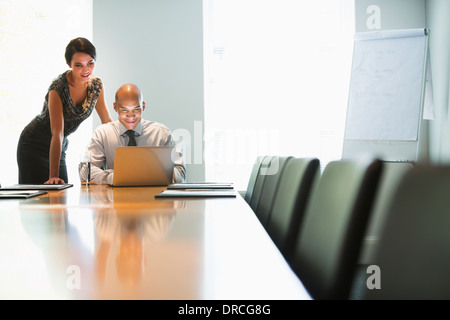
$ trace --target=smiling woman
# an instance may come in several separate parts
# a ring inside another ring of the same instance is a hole
[[[16,153],[19,136],[24,127],[37,115],[42,107],[49,86],[53,79],[67,67],[64,57],[64,49],[70,39],[80,36],[90,39],[92,35],[92,0],[64,1],[44,0],[40,1],[24,0],[19,1],[9,0],[1,0],[0,5],[0,28],[1,32],[0,43],[0,96],[1,113],[0,118],[0,133],[2,140],[1,146],[3,155],[0,170],[0,184],[5,185],[17,183],[18,175],[18,169]],[[68,176],[71,181],[78,177],[77,167],[79,160],[79,150],[83,150],[89,140],[92,129],[92,117],[88,117],[80,126],[78,131],[71,135],[69,151],[66,155],[66,161],[69,169]],[[48,179],[48,174],[43,182]]]
[[[92,43],[86,38],[79,37],[70,41],[66,48],[66,62],[71,69],[58,76],[51,84],[47,93],[41,113],[32,120],[23,130],[18,143],[17,158],[19,169],[19,184],[63,184],[68,182],[68,176],[65,158],[68,145],[67,137],[76,130],[81,123],[90,116],[95,107],[103,124],[112,121],[105,102],[103,86],[101,79],[96,77],[91,77],[95,64],[96,50]]]
[[[73,69],[67,73],[67,79],[69,84],[71,97],[73,102],[75,106],[82,106],[84,112],[87,108],[85,101],[87,91],[87,87],[92,74],[94,70],[95,62],[95,58],[92,58],[96,55],[94,50],[93,55],[81,52],[76,52],[72,54],[70,60],[66,63]]]

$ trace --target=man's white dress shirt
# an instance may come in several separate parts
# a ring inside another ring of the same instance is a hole
[[[115,152],[115,148],[119,146],[127,146],[129,138],[125,132],[128,130],[118,120],[100,125],[94,132],[87,150],[91,155],[91,184],[112,184],[113,180],[113,175]],[[171,132],[165,125],[155,122],[142,119],[135,129],[135,138],[137,146],[171,146],[176,145]],[[179,160],[175,161],[173,182],[184,182],[186,173],[181,151],[176,149],[179,154]]]

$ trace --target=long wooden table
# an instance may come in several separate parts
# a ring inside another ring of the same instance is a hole
[[[289,267],[244,199],[237,194],[237,198],[194,198],[154,199],[165,188],[155,187],[114,188],[107,186],[76,186],[62,191],[50,191],[45,195],[24,200],[0,199],[0,299],[162,299],[167,300],[190,299],[248,299],[252,300],[311,299],[302,284]]]

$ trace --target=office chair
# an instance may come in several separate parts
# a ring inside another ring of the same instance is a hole
[[[263,159],[260,166],[253,190],[253,192],[250,201],[250,206],[254,212],[255,212],[260,200],[262,189],[264,182],[265,179],[267,175],[266,174],[271,172],[270,167],[271,159],[274,157],[266,155]]]
[[[387,215],[384,221],[373,260],[373,266],[379,270],[370,270],[363,288],[362,299],[395,299],[406,300],[423,299],[446,300],[450,299],[450,240],[449,236],[450,216],[450,166],[437,166],[417,165],[404,175],[387,210]]]
[[[349,299],[356,300],[361,300],[362,290],[367,280],[367,268],[374,263],[373,258],[380,232],[386,218],[387,207],[391,202],[393,197],[404,174],[414,166],[414,163],[402,162],[383,161],[383,171],[381,175],[378,189],[374,201],[373,210],[369,219],[366,233],[364,237],[357,268],[355,278],[353,282],[352,291]]]
[[[267,222],[268,222],[273,203],[279,184],[280,179],[284,171],[285,166],[289,161],[292,157],[281,157],[275,156],[271,158],[270,168],[270,172],[268,169],[261,190],[260,200],[259,201],[254,208],[254,211],[263,226],[266,226]]]
[[[319,168],[320,164],[319,160],[315,158],[291,158],[286,164],[282,175],[280,179],[278,189],[275,197],[273,203],[266,227],[268,233],[287,261],[290,261],[294,243],[297,236],[298,231],[314,181],[320,177],[320,172]]]
[[[380,230],[386,217],[386,209],[392,200],[393,197],[404,174],[414,166],[412,163],[404,162],[399,162],[383,161],[383,171],[380,178],[379,185],[376,196],[374,200],[373,210],[369,220],[361,254],[358,262],[363,265],[367,265],[373,263],[373,255],[376,245],[376,241],[379,236]]]
[[[263,156],[258,156],[252,168],[246,191],[244,197],[245,200],[249,205],[250,203],[255,185],[256,179],[258,175],[261,164],[264,158]]]
[[[314,299],[348,299],[353,278],[357,263],[362,241],[372,206],[382,168],[382,162],[378,160],[365,161],[349,160],[341,160],[328,163],[311,195],[295,244],[291,262],[291,267]]]

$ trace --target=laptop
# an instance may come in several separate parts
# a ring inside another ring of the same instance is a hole
[[[115,187],[126,186],[166,186],[172,183],[174,164],[172,158],[172,154],[173,146],[164,146],[156,147],[129,146],[125,147],[116,147],[115,152],[115,157],[113,182],[111,186]]]

